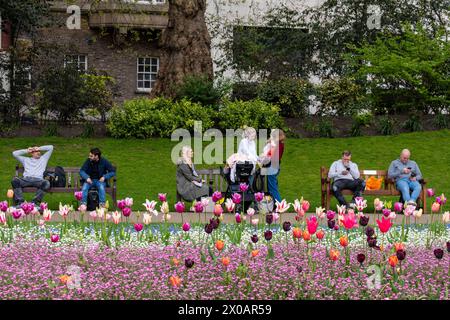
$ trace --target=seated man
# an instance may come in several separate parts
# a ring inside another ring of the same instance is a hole
[[[90,150],[89,157],[85,162],[80,170],[80,175],[82,179],[83,186],[82,187],[82,198],[81,203],[80,210],[85,211],[86,209],[87,199],[89,190],[93,187],[97,188],[99,196],[99,203],[100,207],[104,207],[106,200],[106,192],[105,194],[106,181],[116,175],[113,167],[110,162],[106,159],[101,157],[101,152],[99,148],[94,148]]]
[[[388,178],[395,180],[397,190],[402,194],[403,201],[407,203],[412,205],[417,206],[416,201],[420,194],[422,188],[420,183],[418,181],[422,179],[422,175],[420,170],[416,162],[410,160],[410,151],[407,149],[403,149],[401,153],[399,159],[392,161],[389,167],[388,174]]]
[[[43,175],[50,157],[53,151],[53,145],[46,145],[48,146],[34,147],[30,147],[27,149],[17,150],[12,153],[15,158],[23,165],[24,169],[23,178],[14,177],[11,183],[14,190],[14,199],[15,205],[21,205],[24,201],[22,190],[25,187],[36,187],[37,191],[35,196],[31,201],[38,207],[45,193],[50,187],[50,182],[44,179]],[[48,151],[43,155],[41,157],[41,151]],[[32,157],[25,157],[24,154],[30,154]]]
[[[332,186],[333,193],[336,198],[341,206],[344,205],[349,208],[349,206],[342,194],[342,190],[347,189],[351,190],[353,194],[352,204],[354,204],[354,199],[361,196],[365,186],[364,180],[360,179],[360,175],[358,167],[355,163],[351,162],[351,151],[344,151],[342,154],[342,159],[335,161],[331,166],[328,175],[329,178],[334,180]]]

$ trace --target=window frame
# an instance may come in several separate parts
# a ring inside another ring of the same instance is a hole
[[[150,56],[147,56],[143,57],[137,57],[136,62],[136,91],[140,93],[148,93],[152,91],[152,83],[156,83],[157,79],[156,78],[158,74],[160,66],[160,61],[159,57]],[[151,69],[154,65],[152,63],[152,59],[156,59],[156,72],[151,71]],[[150,66],[150,71],[146,73],[145,68],[146,66]],[[145,82],[150,82],[150,87],[148,88],[145,87]],[[145,76],[146,74],[150,75],[150,80],[145,80]],[[145,63],[145,59],[150,59],[150,64],[148,65]],[[143,66],[144,70],[143,72],[139,71],[139,66]],[[138,79],[140,74],[144,75],[142,80]],[[139,87],[139,82],[142,82],[144,86],[143,87]],[[144,63],[140,65],[140,59],[144,59]],[[155,80],[151,80],[151,75],[155,75]]]
[[[77,57],[77,67],[79,72],[87,73],[88,69],[88,55],[84,54],[68,54],[64,56],[64,67],[65,69],[68,63],[68,57],[73,57],[71,58]],[[84,57],[84,69],[81,69],[80,66],[80,57]]]

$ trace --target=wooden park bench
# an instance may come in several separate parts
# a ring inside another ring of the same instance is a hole
[[[364,190],[363,193],[364,196],[377,196],[381,197],[386,196],[399,196],[402,194],[396,189],[394,180],[388,178],[387,174],[388,170],[360,170],[360,179],[367,180],[370,176],[374,176],[377,178],[383,178],[383,182],[381,188],[378,190]],[[331,197],[334,196],[332,189],[332,181],[328,177],[328,173],[329,169],[325,167],[321,167],[320,173],[321,175],[321,205],[328,210],[330,207]],[[418,200],[418,206],[421,206],[423,209],[423,213],[426,213],[426,187],[425,189],[426,182],[422,178],[419,182],[421,183],[422,187],[421,193]],[[344,195],[352,195],[352,190],[343,190],[342,193]]]
[[[66,187],[52,187],[47,191],[50,193],[73,193],[81,190],[82,185],[80,183],[80,174],[79,176],[80,167],[63,167],[66,174]],[[112,177],[109,182],[109,186],[105,188],[105,192],[110,195],[113,201],[112,206],[115,208],[117,201],[117,196],[116,177]],[[24,169],[21,165],[16,165],[16,177],[20,177],[23,175]],[[36,192],[37,188],[33,187],[26,187],[22,189],[24,193],[32,193]],[[54,173],[55,167],[48,167],[47,170]],[[112,179],[112,185],[110,184]]]

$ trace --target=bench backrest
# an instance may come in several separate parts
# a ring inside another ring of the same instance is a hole
[[[213,188],[213,191],[218,191],[225,192],[227,189],[228,185],[221,173],[221,170],[217,168],[213,168],[215,169],[203,169],[197,170],[197,172],[206,182],[209,185]]]

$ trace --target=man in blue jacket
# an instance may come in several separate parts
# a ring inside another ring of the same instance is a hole
[[[393,160],[389,167],[388,173],[388,177],[395,180],[397,190],[399,190],[402,195],[403,200],[408,204],[417,205],[416,202],[420,194],[422,188],[419,182],[422,178],[422,174],[419,167],[415,161],[410,160],[411,153],[408,149],[404,149],[401,153],[399,159]]]
[[[99,197],[99,201],[100,207],[105,207],[106,195],[105,189],[107,180],[115,176],[115,171],[113,167],[110,162],[106,159],[101,157],[101,152],[99,148],[94,148],[90,150],[89,157],[85,162],[80,170],[80,175],[83,181],[82,194],[82,199],[81,203],[80,210],[86,210],[87,197],[89,191],[92,187],[96,187],[98,191]]]

